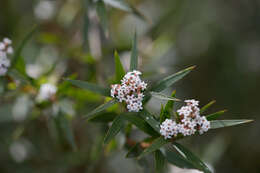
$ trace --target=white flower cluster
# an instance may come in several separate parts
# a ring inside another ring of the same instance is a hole
[[[48,83],[44,84],[41,85],[39,93],[37,97],[37,101],[41,102],[44,101],[51,99],[56,93],[57,91],[57,87],[55,85]]]
[[[161,135],[165,137],[165,139],[169,139],[173,137],[173,136],[177,136],[178,132],[179,132],[178,130],[178,126],[175,121],[174,121],[170,119],[166,119],[160,126],[160,131]]]
[[[13,49],[11,45],[12,43],[12,41],[10,39],[6,38],[5,37],[1,43],[0,41],[0,76],[4,76],[5,75],[7,71],[9,66],[10,66],[10,61],[7,56],[8,56],[8,55],[13,53]]]
[[[143,81],[139,77],[142,73],[138,71],[134,70],[135,71],[129,72],[125,75],[121,81],[121,84],[117,84],[111,85],[111,96],[115,98],[120,102],[121,102],[125,101],[127,105],[127,108],[129,112],[138,112],[143,109],[142,104],[142,102],[144,95],[143,93],[147,86],[147,84]]]
[[[209,130],[210,126],[210,122],[207,120],[205,116],[200,116],[200,111],[199,106],[198,108],[199,103],[198,101],[191,99],[193,100],[185,100],[186,106],[181,107],[181,108],[177,111],[179,115],[179,121],[177,124],[174,120],[167,119],[162,123],[160,127],[160,131],[161,135],[165,137],[165,139],[169,139],[178,134],[182,134],[184,136],[193,135],[197,131],[201,134]]]

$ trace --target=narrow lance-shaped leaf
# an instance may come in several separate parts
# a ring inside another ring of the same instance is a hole
[[[168,162],[178,167],[188,169],[196,169],[196,168],[191,161],[188,160],[185,156],[185,155],[178,153],[176,151],[173,146],[169,146],[168,148],[167,146],[167,149],[165,153],[165,157]]]
[[[106,144],[110,142],[120,131],[124,126],[124,121],[123,116],[125,115],[120,115],[116,117],[113,122],[106,135],[104,139],[104,144]]]
[[[175,100],[170,100],[166,103],[165,110],[169,111],[173,111],[174,101]],[[175,99],[176,91],[177,90],[174,90],[171,95],[171,97],[174,97]]]
[[[196,67],[195,66],[191,66],[193,67],[190,67],[178,72],[167,77],[158,82],[157,84],[152,87],[151,91],[160,92],[169,87],[173,84],[181,79],[185,76],[192,70]]]
[[[164,94],[156,92],[150,92],[152,96],[158,99],[165,100],[178,101],[182,101],[174,97],[168,96]]]
[[[125,75],[125,71],[122,64],[120,60],[120,58],[117,52],[118,51],[115,51],[114,56],[115,60],[115,64],[116,78],[116,82],[117,82],[119,83],[124,76]]]
[[[98,114],[93,118],[88,120],[91,122],[97,122],[108,123],[113,121],[117,115],[113,112],[108,112],[106,113]]]
[[[164,107],[162,103],[160,113],[160,125],[167,117],[164,116]]]
[[[208,115],[206,116],[207,120],[213,120],[217,119],[220,115],[224,114],[227,110],[222,110]]]
[[[200,109],[200,113],[203,113],[210,107],[215,103],[217,102],[214,100],[210,102],[204,106]]]
[[[210,129],[224,128],[225,127],[233,126],[242,124],[251,122],[254,120],[241,119],[239,120],[216,120],[210,121]]]
[[[160,150],[156,150],[154,154],[155,162],[155,167],[156,173],[160,173],[163,172],[164,167],[165,163],[165,159],[161,151]]]
[[[165,137],[163,137],[162,136],[154,140],[152,144],[147,148],[143,151],[139,157],[140,158],[147,154],[148,154],[157,150],[158,149],[159,149],[163,146],[169,142],[163,138]]]
[[[201,160],[185,147],[178,143],[174,143],[174,145],[176,149],[178,152],[186,157],[186,159],[193,163],[194,166],[198,169],[204,172],[205,173],[211,173],[210,169],[207,167],[205,163],[201,161]]]
[[[11,68],[10,69],[14,67],[16,63],[21,56],[22,51],[25,46],[31,38],[37,29],[37,26],[34,26],[32,29],[25,37],[22,41],[20,45],[18,46],[17,50],[15,50],[14,56],[13,56],[11,64]]]
[[[173,113],[174,100],[168,100],[166,104],[164,109],[163,110],[163,111],[160,116],[160,123],[162,123],[165,119],[170,118],[171,118],[171,117]],[[176,90],[174,90],[171,95],[171,97],[175,97],[176,93]]]
[[[111,100],[108,102],[101,105],[95,109],[85,116],[83,118],[87,120],[94,118],[96,114],[107,109],[108,108],[117,103],[116,100],[112,99],[114,100]]]
[[[165,117],[164,121],[166,118],[171,118],[172,115],[175,115],[173,111],[173,107],[175,102],[174,100],[168,100],[168,101],[165,106],[163,113],[163,116]],[[176,90],[173,91],[171,96],[174,97],[175,97],[176,93]],[[175,116],[175,119],[177,119],[179,118]]]
[[[110,89],[99,86],[95,84],[84,81],[77,80],[65,79],[66,80],[72,84],[83,89],[84,89],[100,94],[104,96],[110,96]]]
[[[18,58],[13,68],[14,69],[18,71],[16,72],[18,72],[22,75],[26,77],[28,79],[30,78],[27,76],[26,69],[25,65],[26,66],[24,59],[23,60],[22,56],[19,58]]]
[[[134,38],[132,44],[131,58],[130,63],[130,71],[136,70],[138,67],[138,57],[137,42],[137,35],[135,31]]]
[[[160,133],[160,123],[156,120],[155,119],[147,110],[143,110],[139,115],[150,125],[153,129],[159,133]]]
[[[136,114],[124,114],[123,118],[129,121],[135,125],[136,127],[148,134],[152,136],[158,136],[159,134],[145,121],[138,115]]]

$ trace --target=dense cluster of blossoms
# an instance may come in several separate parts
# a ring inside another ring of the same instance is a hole
[[[121,84],[117,84],[111,85],[111,96],[121,102],[125,101],[127,105],[127,108],[129,112],[138,112],[143,109],[142,105],[142,101],[144,97],[144,95],[143,93],[147,86],[147,84],[143,81],[139,77],[142,73],[138,71],[134,70],[135,71],[129,72],[125,75],[121,81]]]
[[[8,69],[10,65],[10,60],[8,59],[8,55],[12,54],[13,53],[13,49],[11,45],[12,43],[12,41],[10,39],[6,38],[5,37],[1,43],[0,41],[0,76],[4,76],[8,70]]]
[[[170,119],[166,119],[160,126],[160,132],[162,136],[164,136],[165,139],[169,139],[178,134],[182,134],[184,136],[192,135],[196,133],[194,132],[200,132],[198,133],[202,134],[207,131],[210,127],[210,123],[206,118],[205,116],[200,116],[199,102],[195,100],[191,99],[193,100],[185,100],[186,106],[181,107],[177,112],[179,116],[179,119],[178,123]]]
[[[55,85],[48,83],[44,83],[46,84],[42,84],[40,88],[39,93],[37,97],[37,101],[41,102],[44,101],[50,100],[56,93],[57,91],[57,87]]]

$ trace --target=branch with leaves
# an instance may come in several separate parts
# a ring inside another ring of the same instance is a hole
[[[182,101],[176,98],[176,92],[174,91],[170,97],[160,92],[174,84],[191,72],[196,66],[192,66],[169,76],[159,81],[154,85],[150,86],[145,90],[142,102],[144,106],[142,110],[135,112],[127,112],[127,110],[116,115],[104,139],[104,144],[108,144],[120,131],[126,128],[126,124],[135,125],[140,130],[147,134],[149,137],[139,142],[134,142],[129,139],[127,142],[130,146],[126,157],[134,157],[137,159],[142,159],[145,155],[153,153],[154,155],[156,166],[156,171],[159,172],[164,168],[165,161],[182,168],[192,168],[200,170],[207,173],[211,172],[209,168],[197,157],[190,151],[179,143],[177,141],[185,137],[185,135],[177,134],[168,139],[164,137],[160,131],[162,127],[161,123],[162,123],[167,119],[173,119],[174,122],[182,121],[181,116],[178,112],[174,112],[173,108],[176,101]],[[84,81],[66,79],[67,81],[76,86],[110,98],[110,100],[101,105],[83,117],[82,118],[90,121],[96,118],[102,119],[99,113],[116,104],[120,104],[125,108],[125,104],[115,98],[111,97],[110,92],[111,88],[105,88],[95,84]],[[203,116],[206,120],[204,121],[209,121],[210,125],[209,129],[221,128],[251,122],[251,120],[218,120],[216,119],[226,111],[225,110]],[[145,105],[152,97],[167,101],[166,105],[162,107],[160,116],[154,116],[145,108]],[[120,57],[116,51],[114,55],[115,63],[115,81],[118,82],[122,81],[127,73],[125,71],[120,60]],[[137,40],[136,33],[133,40],[130,67],[130,73],[133,71],[138,69],[138,61]],[[205,114],[203,113],[216,102],[212,101],[200,109],[196,107],[199,111],[198,114]],[[129,97],[136,91],[134,89]],[[196,128],[202,128],[195,124]],[[199,133],[194,131],[194,135]]]

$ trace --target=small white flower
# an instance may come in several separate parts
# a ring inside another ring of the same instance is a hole
[[[210,122],[205,118],[207,117],[203,116],[198,118],[199,120],[198,119],[198,124],[200,128],[199,129],[199,133],[202,134],[203,134],[203,133],[208,131],[210,127]]]
[[[55,85],[48,83],[44,84],[42,84],[40,88],[40,89],[37,99],[40,102],[45,101],[51,99],[51,97],[52,97],[56,94],[57,90],[57,87]]]
[[[5,53],[8,54],[13,54],[13,50],[12,45],[11,47],[12,41],[10,39],[6,38],[5,37],[1,43],[0,41],[0,51]]]
[[[193,100],[195,99],[191,99],[189,100],[185,100],[185,104],[186,102],[188,106],[189,105],[193,107],[195,107],[199,106],[199,101]]]
[[[160,126],[160,132],[162,136],[164,136],[165,139],[169,139],[172,138],[172,137],[177,135],[178,133],[179,128],[175,121],[174,121],[170,119],[166,119]]]
[[[145,82],[140,79],[139,75],[143,74],[142,73],[136,70],[129,72],[125,75],[121,81],[121,84],[117,84],[111,85],[111,96],[121,102],[125,101],[127,104],[127,108],[129,112],[138,112],[143,109],[142,105],[142,101],[144,97],[144,95],[142,92],[146,89],[147,85]]]
[[[12,44],[12,41],[8,38],[4,38],[3,41],[4,44],[8,45]]]
[[[7,56],[1,53],[0,54],[0,76],[4,76],[8,70],[8,69],[10,65],[10,60],[6,57]]]
[[[183,136],[187,136],[195,134],[197,131],[201,134],[209,130],[210,126],[210,122],[207,120],[205,116],[200,116],[199,102],[193,99],[191,100],[185,100],[186,106],[183,106],[178,110],[177,111],[180,117],[180,120],[178,124],[172,122],[172,120],[167,119],[162,123],[160,132],[163,137],[168,138],[172,138],[173,135],[172,135],[171,131],[165,131],[165,129],[170,129],[174,128],[175,132],[174,135],[176,135],[179,133],[183,135]],[[170,126],[172,127],[167,127]]]
[[[10,61],[7,56],[8,54],[12,54],[13,52],[13,48],[11,47],[12,41],[10,39],[6,38],[4,38],[2,43],[1,41],[0,44],[0,76],[4,76],[7,72],[10,65]]]
[[[5,44],[1,42],[0,43],[0,51],[3,51],[5,48]]]

